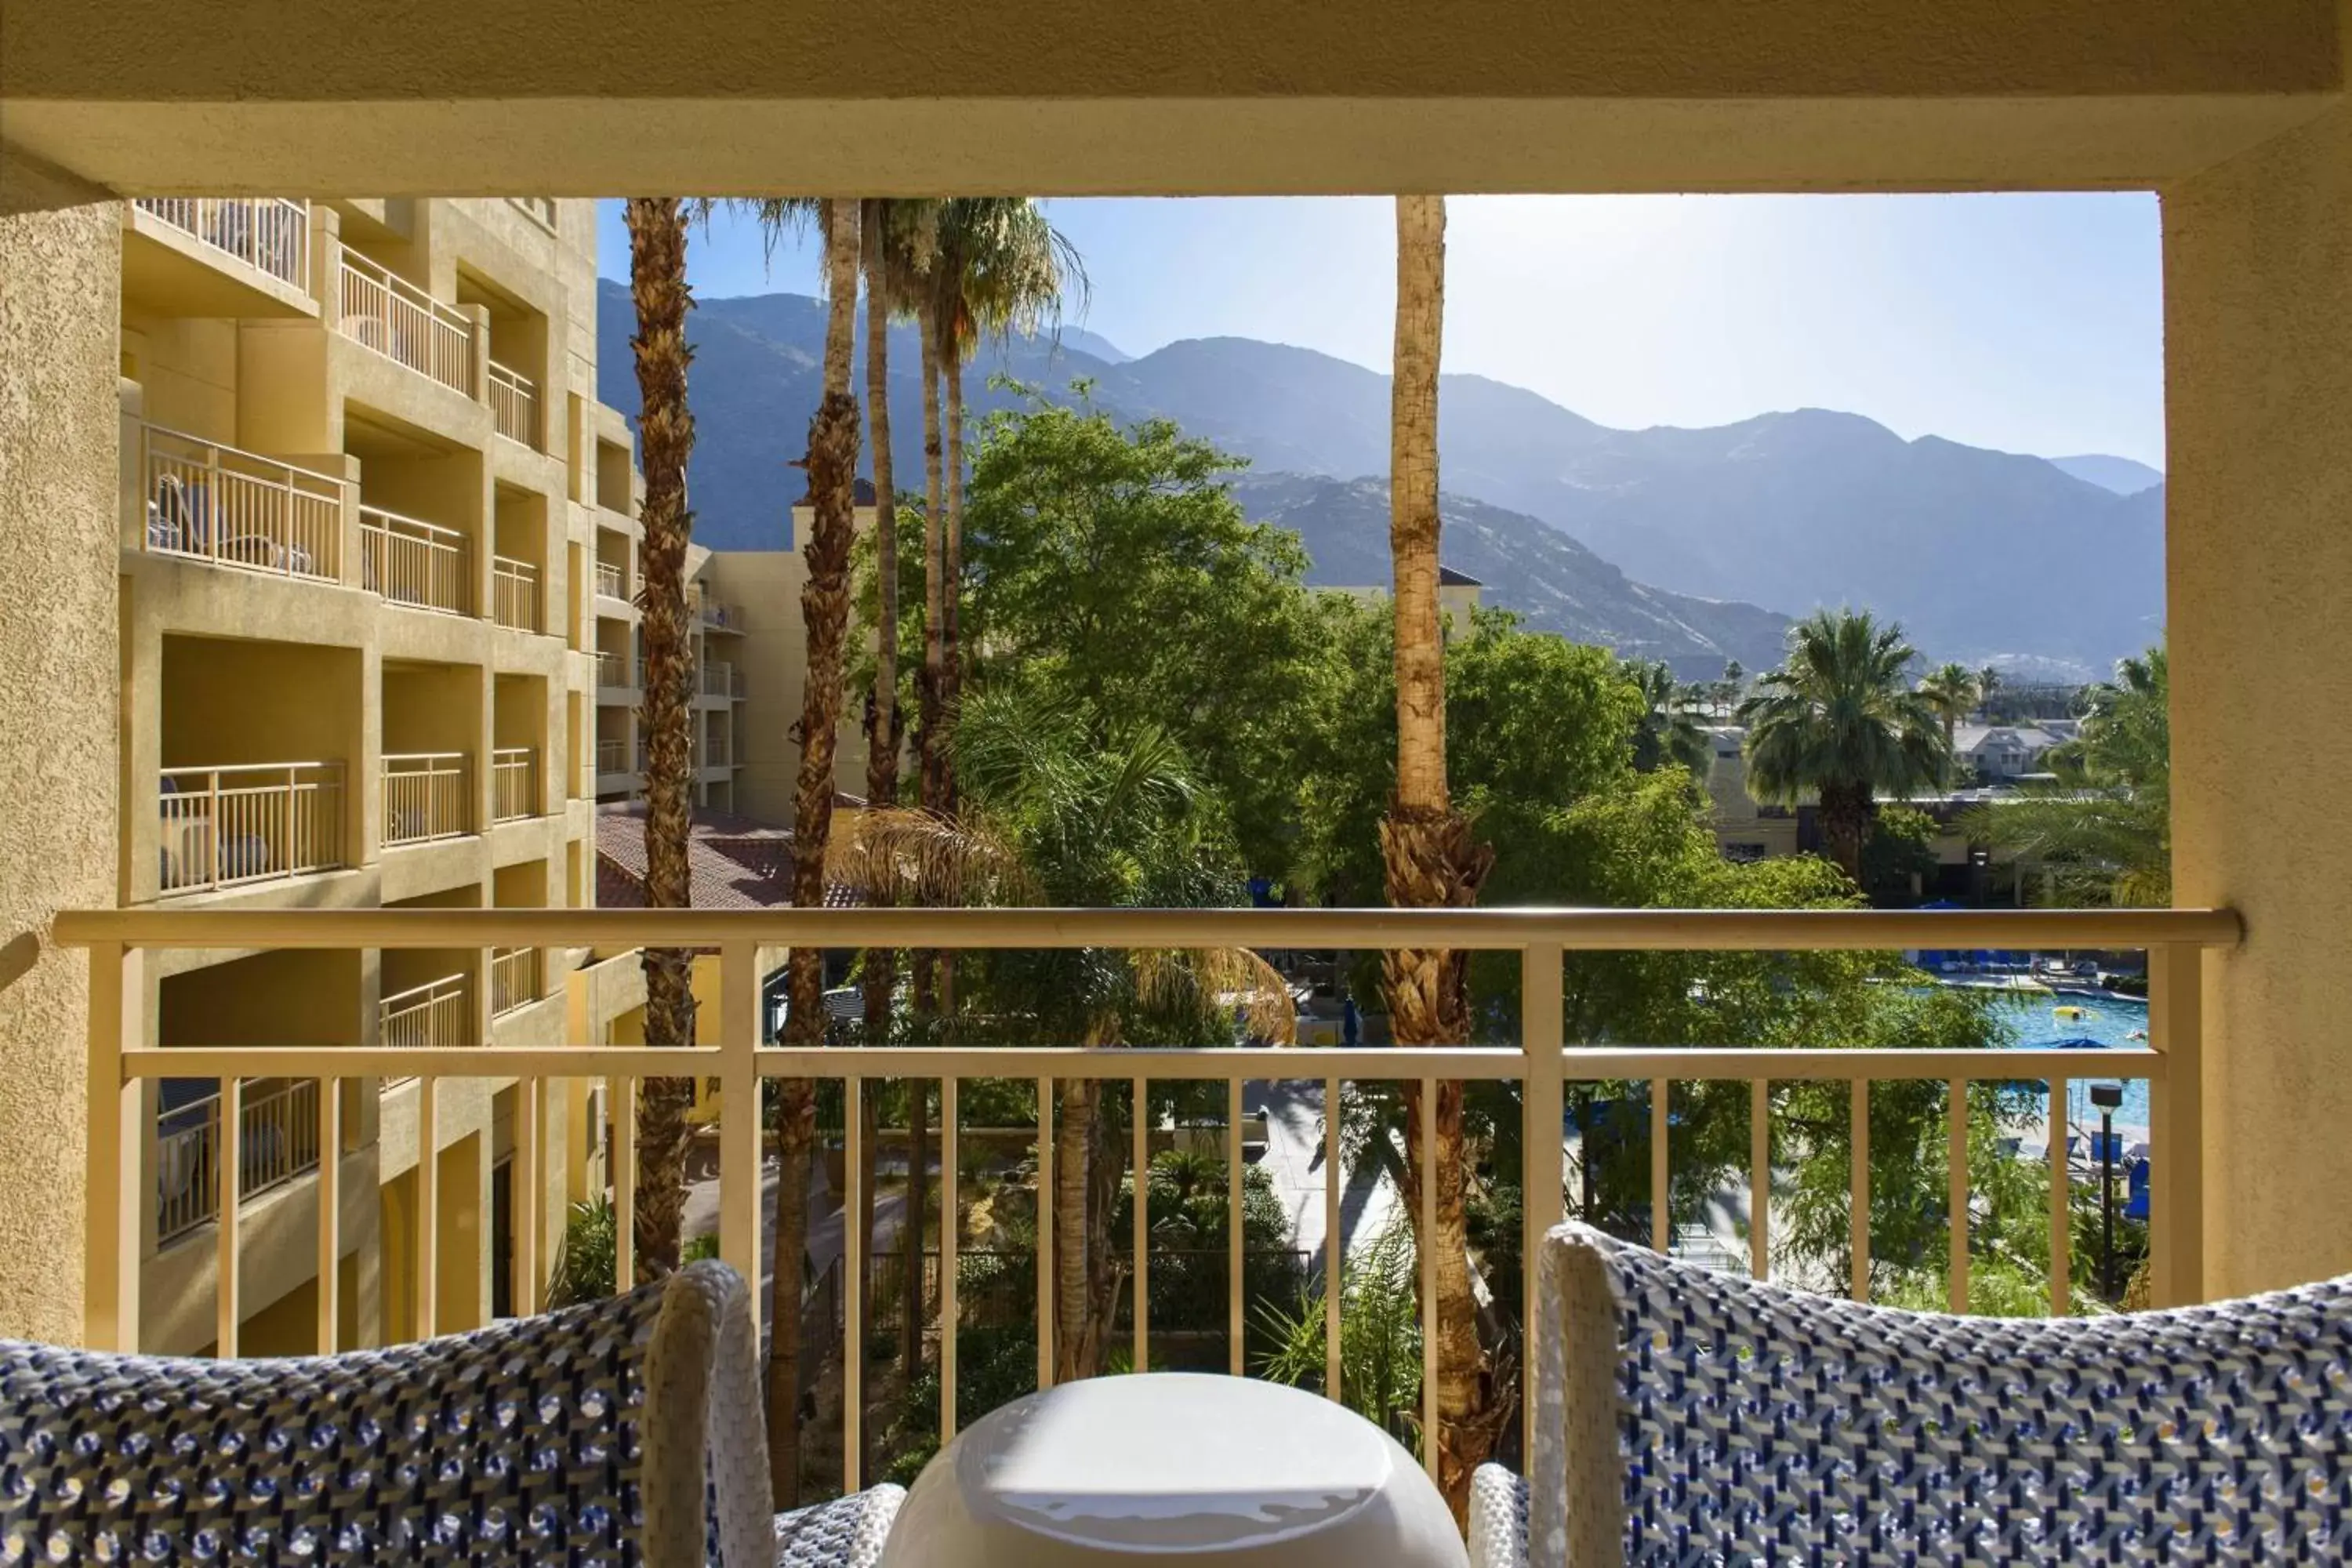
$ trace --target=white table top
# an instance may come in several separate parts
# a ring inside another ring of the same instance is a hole
[[[1456,1567],[1466,1556],[1437,1491],[1402,1448],[1364,1418],[1315,1394],[1259,1381],[1186,1373],[1091,1379],[1025,1397],[984,1416],[928,1466],[892,1531],[884,1568],[1056,1568],[1136,1556],[1175,1557],[1189,1564],[1282,1563],[1289,1568]]]

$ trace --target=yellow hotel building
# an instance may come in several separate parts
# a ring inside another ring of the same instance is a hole
[[[623,416],[595,401],[593,205],[541,199],[292,201],[170,198],[122,205],[120,882],[124,907],[564,908],[594,902],[596,801],[637,794],[636,479]],[[539,1203],[557,1236],[564,1205],[603,1185],[592,1091],[577,1088],[537,1108],[545,1191],[513,1192],[511,1159],[526,1100],[513,1084],[449,1082],[433,1115],[434,1167],[422,1183],[415,1080],[342,1079],[341,1342],[375,1343],[415,1333],[415,1206],[438,1205],[432,1328],[462,1329],[510,1309],[517,1205]],[[324,1047],[546,1046],[630,1037],[643,986],[633,950],[166,952],[144,976],[145,1041],[166,1048],[224,1044],[255,1035]],[[142,1227],[142,1346],[191,1352],[215,1341],[217,1173],[233,1158],[244,1194],[239,1340],[253,1353],[308,1352],[316,1345],[318,1081],[247,1080],[230,1138],[212,1079],[152,1082],[155,1179]],[[697,661],[698,796],[729,804],[739,675],[717,652]],[[734,637],[724,612],[697,591],[698,653]]]

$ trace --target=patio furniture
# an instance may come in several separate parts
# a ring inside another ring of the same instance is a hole
[[[1018,1399],[975,1422],[929,1463],[906,1500],[880,1559],[881,1568],[1108,1568],[1145,1559],[1176,1568],[1465,1568],[1465,1547],[1442,1497],[1411,1455],[1371,1423],[1322,1396],[1263,1381],[1189,1373],[1158,1373],[1082,1380]]]
[[[1571,1224],[1549,1234],[1540,1252],[1535,1373],[1538,1403],[1528,1483],[1492,1465],[1476,1475],[1470,1532],[1476,1568],[1713,1563],[2342,1561],[2351,1550],[2352,1278],[2210,1307],[2086,1319],[1993,1320],[1890,1310],[1711,1273]]]
[[[116,1355],[0,1341],[0,1542],[16,1561],[184,1564],[221,1561],[437,1563],[641,1563],[647,1567],[866,1568],[902,1492],[879,1488],[819,1511],[772,1517],[751,1294],[731,1269],[705,1261],[656,1284],[598,1303],[389,1350],[284,1360],[218,1361]]]

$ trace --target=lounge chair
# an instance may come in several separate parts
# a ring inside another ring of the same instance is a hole
[[[884,1487],[781,1519],[771,1515],[753,1308],[743,1281],[723,1265],[706,1261],[623,1297],[426,1342],[325,1357],[226,1362],[114,1355],[0,1341],[0,1541],[26,1561],[643,1564],[645,1568],[868,1568],[904,1493]]]
[[[1700,1270],[1575,1225],[1548,1236],[1538,1259],[1541,1300],[1534,1352],[1538,1403],[1528,1482],[1490,1465],[1474,1478],[1473,1568],[1722,1563],[1992,1563],[2345,1561],[2352,1545],[2352,1277],[2266,1296],[2180,1310],[2053,1321],[1959,1318],[1873,1308]]]

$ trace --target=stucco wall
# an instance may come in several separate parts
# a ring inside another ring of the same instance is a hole
[[[2243,950],[2207,959],[2206,1149],[2208,1292],[2225,1296],[2352,1270],[2352,1215],[2339,1200],[2352,1178],[2352,836],[2342,830],[2342,782],[2352,773],[2352,738],[2336,689],[2336,647],[2352,623],[2352,110],[2167,191],[2164,202],[2168,402],[2169,626],[2173,686],[2177,896],[2183,904],[2235,904],[2248,925]]]
[[[111,906],[116,889],[117,519],[119,209],[94,207],[0,220],[0,581],[13,585],[0,616],[0,1144],[11,1171],[40,1179],[0,1182],[0,1334],[74,1342],[80,1337],[87,992],[85,958],[47,945],[48,918],[59,908]]]
[[[962,8],[940,0],[773,10],[740,3],[649,7],[606,0],[497,5],[436,0],[379,10],[312,5],[205,8],[200,26],[171,0],[14,0],[0,15],[0,96],[11,100],[11,136],[33,155],[125,191],[396,189],[413,194],[691,188],[722,195],[823,187],[890,195],[1181,191],[1605,189],[2154,181],[2201,167],[2294,123],[2338,84],[2335,0],[1818,0],[1740,5],[1714,0],[1357,1],[1316,6],[1235,0]]]

